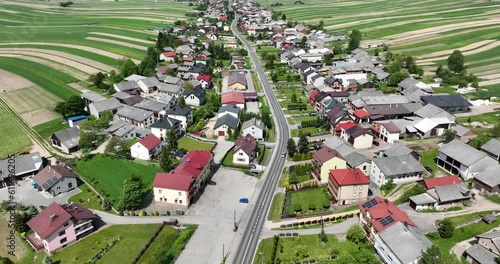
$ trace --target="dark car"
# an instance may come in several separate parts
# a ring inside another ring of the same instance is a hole
[[[431,168],[428,166],[424,166],[425,169],[430,173],[434,172],[433,171],[432,168]]]
[[[216,182],[210,180],[206,183],[209,185],[216,185]]]
[[[321,145],[320,144],[316,144],[313,146],[315,150],[317,150],[321,149]]]
[[[373,145],[378,146],[381,144],[377,141],[373,141]]]

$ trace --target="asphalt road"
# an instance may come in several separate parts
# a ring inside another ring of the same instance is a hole
[[[235,35],[246,47],[248,51],[248,55],[252,60],[269,103],[274,121],[276,134],[276,144],[271,159],[264,176],[264,183],[252,210],[238,248],[233,256],[232,264],[251,264],[253,260],[259,241],[263,227],[273,196],[274,191],[276,187],[284,165],[285,159],[281,157],[282,153],[286,151],[286,144],[290,136],[286,119],[281,109],[254,49],[246,39],[241,34],[236,28],[237,24],[237,17],[231,25],[231,29]]]

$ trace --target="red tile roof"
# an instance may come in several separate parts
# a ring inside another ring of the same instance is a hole
[[[340,129],[347,130],[353,127],[358,125],[358,123],[354,122],[348,122],[344,123],[341,123],[336,126],[339,128],[339,131]]]
[[[149,150],[150,150],[161,144],[162,141],[153,134],[149,134],[138,142],[139,143]]]
[[[208,83],[211,83],[212,81],[212,80],[211,76],[204,74],[206,75],[201,75],[197,76],[197,79],[198,81],[203,80]]]
[[[363,109],[361,109],[354,111],[353,114],[358,117],[360,118],[364,118],[370,116],[370,115],[367,111]]]
[[[191,62],[195,60],[191,57],[185,57],[184,56],[183,61],[186,61]]]
[[[309,96],[310,100],[314,102],[316,97],[316,95],[320,93],[319,91],[315,89]]]
[[[240,104],[244,104],[245,102],[244,94],[242,92],[234,91],[230,91],[226,92],[221,95],[221,104],[228,104],[233,105]]]
[[[211,60],[211,58],[206,56],[203,56],[196,58],[196,60],[207,61],[207,60]]]
[[[27,224],[33,231],[39,235],[41,239],[45,239],[54,232],[66,222],[71,219],[72,216],[57,203],[54,202],[46,208],[41,212],[28,221]],[[53,219],[51,220],[51,215]]]
[[[326,162],[330,160],[335,157],[337,157],[341,159],[343,159],[343,158],[336,150],[326,147],[324,147],[314,153],[313,157],[318,164],[322,165]]]
[[[370,183],[370,179],[358,168],[353,169],[349,168],[345,168],[347,169],[338,169],[330,170],[329,175],[330,179],[334,181],[335,181],[337,186],[356,185],[366,185]]]
[[[162,52],[163,56],[168,57],[175,57],[176,55],[176,53],[172,51],[168,52],[164,52],[163,53]]]
[[[461,182],[460,178],[456,175],[451,176],[442,177],[426,179],[423,180],[424,184],[427,189],[431,189],[437,186],[443,186],[460,183]]]
[[[249,134],[248,133],[245,137],[241,136],[237,136],[239,137],[235,140],[234,147],[234,153],[241,149],[242,150],[249,156],[253,156],[252,155],[257,149],[257,142],[255,138]]]
[[[155,187],[169,189],[184,191],[188,191],[191,183],[192,179],[191,177],[186,177],[185,175],[181,175],[174,173],[157,173],[155,176],[152,186]]]
[[[397,222],[405,222],[410,225],[416,226],[409,217],[407,213],[399,209],[394,203],[389,201],[386,199],[377,196],[365,203],[360,205],[359,206],[361,213],[366,216],[368,212],[371,216],[374,229],[378,232],[381,232]],[[391,216],[394,220],[393,222],[389,223],[384,226],[381,222],[382,219],[389,216]],[[366,207],[366,208],[362,205],[368,204],[374,200],[378,203],[370,208]]]
[[[72,216],[72,218],[77,219],[75,220],[93,219],[97,217],[88,209],[80,205],[80,204],[73,203],[71,204],[65,204],[61,205],[62,208]]]
[[[401,131],[394,123],[390,122],[388,123],[382,123],[381,125],[390,133],[400,133]]]

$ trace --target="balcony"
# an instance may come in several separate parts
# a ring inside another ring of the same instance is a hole
[[[87,220],[89,221],[85,221],[78,223],[77,222],[74,226],[75,230],[78,229],[78,228],[83,226],[87,224],[92,222],[92,220]]]
[[[35,233],[31,233],[31,234],[26,235],[26,238],[29,243],[35,250],[35,251],[39,251],[45,248],[42,241],[37,238],[36,237]]]
[[[78,239],[78,236],[82,235],[88,232],[89,231],[93,230],[93,228],[94,228],[92,224],[91,224],[87,226],[86,226],[79,230],[75,229],[75,235]]]

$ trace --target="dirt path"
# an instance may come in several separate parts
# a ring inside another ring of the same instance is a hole
[[[23,54],[28,52],[34,56],[43,57],[47,55],[37,54],[40,53],[57,56],[66,59],[63,63],[87,73],[91,74],[94,72],[91,68],[101,70],[108,72],[112,70],[117,70],[112,67],[102,63],[79,56],[63,52],[51,50],[34,48],[0,48],[0,51],[4,53],[11,52]],[[82,65],[82,68],[79,66]]]
[[[468,55],[471,55],[486,51],[493,49],[494,49],[500,46],[500,41],[495,41],[480,47],[476,49],[470,50],[461,53],[465,56]],[[417,61],[417,63],[421,63],[432,62],[441,60],[445,60],[448,58],[448,54],[447,56],[436,57],[428,59],[421,60]],[[448,53],[449,54],[451,54],[452,51]]]
[[[449,50],[445,50],[431,53],[421,56],[417,57],[417,59],[426,59],[443,56],[447,56],[453,52],[455,50],[459,50],[463,52],[476,49],[487,44],[489,44],[496,41],[497,40],[483,40],[485,41],[481,41],[474,43],[458,48]]]
[[[127,58],[124,56],[119,54],[106,51],[95,48],[80,45],[70,44],[59,43],[39,42],[15,42],[13,43],[0,43],[0,47],[2,45],[39,45],[65,47],[77,49],[86,51],[101,55],[107,57],[119,60],[120,59]],[[136,64],[141,62],[140,60],[132,59]]]
[[[155,44],[151,41],[150,41],[142,39],[130,37],[119,35],[107,33],[97,32],[89,32],[89,34],[105,36],[118,38],[126,40],[148,44]]]
[[[102,42],[109,43],[117,45],[123,46],[140,50],[147,50],[148,48],[148,47],[132,44],[125,42],[113,40],[100,38],[91,37],[87,37],[84,39],[90,40]]]
[[[86,79],[90,76],[89,75],[78,70],[74,68],[68,67],[65,66],[59,63],[56,63],[50,60],[43,59],[38,57],[28,56],[24,56],[21,54],[4,54],[0,52],[0,56],[3,57],[17,57],[17,58],[21,57],[22,59],[31,61],[39,63],[50,67],[67,74],[81,80]]]
[[[88,74],[94,74],[100,71],[100,69],[95,68],[79,62],[60,56],[49,54],[43,53],[39,51],[19,50],[0,49],[0,55],[4,54],[9,55],[15,54],[20,55],[19,58],[30,57],[36,57],[45,59],[65,65],[81,71]]]
[[[28,80],[20,76],[4,70],[0,69],[0,92],[6,91],[7,92],[13,91],[24,88],[34,86],[34,84]]]

